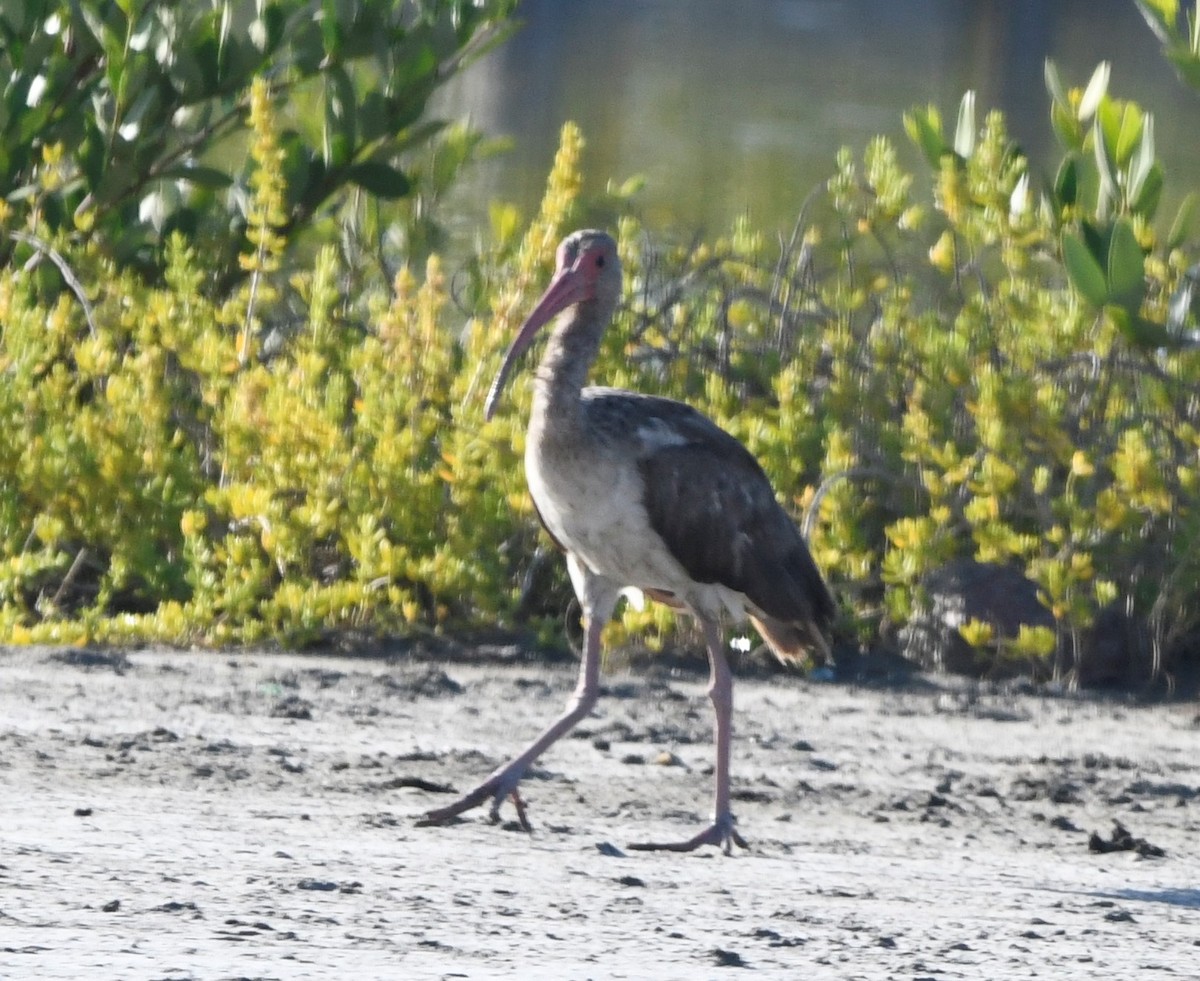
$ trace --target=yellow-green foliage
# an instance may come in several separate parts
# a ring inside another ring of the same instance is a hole
[[[860,166],[845,152],[829,191],[838,220],[836,240],[817,225],[809,236],[832,271],[819,295],[832,325],[824,340],[834,355],[821,401],[827,427],[825,472],[858,471],[863,498],[844,490],[855,510],[848,519],[833,491],[823,504],[815,542],[818,557],[833,576],[860,582],[873,567],[886,585],[885,615],[902,623],[915,608],[921,576],[956,554],[1021,566],[1036,583],[1065,635],[1086,629],[1099,609],[1119,598],[1153,622],[1159,640],[1169,640],[1193,627],[1198,517],[1194,506],[1198,451],[1195,387],[1200,354],[1184,343],[1144,350],[1123,336],[1130,317],[1114,306],[1092,307],[1067,281],[1058,246],[1063,229],[1087,224],[1083,238],[1128,219],[1031,192],[1026,162],[1008,138],[1000,115],[993,112],[962,154],[945,147],[935,161],[932,214],[924,216],[906,192],[911,182],[882,140],[869,147]],[[1131,315],[1159,326],[1189,260],[1179,248],[1164,246],[1129,202],[1146,258],[1136,294],[1146,299]],[[1019,637],[1014,651],[1025,656],[1048,656],[1044,635]],[[873,535],[873,518],[883,520],[883,537]]]
[[[178,235],[169,242],[158,287],[122,274],[88,242],[85,211],[72,233],[44,229],[35,205],[2,209],[0,231],[33,243],[41,261],[0,271],[0,563],[0,632],[8,641],[156,638],[171,641],[305,640],[348,625],[373,630],[464,629],[526,617],[558,636],[568,596],[560,562],[535,558],[544,548],[521,469],[530,373],[517,377],[493,422],[482,420],[483,396],[503,350],[550,273],[555,241],[587,216],[579,201],[582,134],[567,125],[541,210],[525,229],[511,207],[493,209],[494,249],[469,264],[472,288],[465,311],[440,259],[399,271],[387,296],[343,296],[344,262],[328,247],[297,273],[283,262],[283,164],[266,90],[255,88],[246,281],[214,301],[204,256]],[[1200,420],[1195,396],[1200,353],[1184,344],[1139,348],[1126,329],[1136,321],[1164,324],[1189,262],[1180,240],[1161,242],[1146,218],[1036,191],[998,113],[944,147],[936,114],[924,112],[910,126],[932,162],[925,188],[885,139],[837,155],[835,171],[780,254],[743,221],[719,242],[645,246],[646,232],[629,216],[616,229],[627,273],[626,298],[595,369],[595,380],[689,399],[751,447],[798,521],[811,510],[813,554],[844,600],[847,625],[866,640],[912,615],[923,575],[955,556],[1019,564],[1039,585],[1064,637],[1085,628],[1103,605],[1123,600],[1167,639],[1196,625]],[[1094,305],[1074,287],[1059,251],[1069,231],[1087,251],[1101,230],[1127,220],[1144,250],[1144,287]],[[654,607],[628,611],[610,638],[660,645],[672,639],[675,619]],[[1047,658],[1057,638],[1032,631],[1007,642],[1016,657]],[[987,624],[968,623],[963,635],[982,647],[994,642]]]
[[[80,236],[41,241],[37,212],[3,212],[6,228],[36,241],[88,286],[81,296],[61,287],[48,303],[29,271],[13,267],[0,274],[0,315],[3,325],[0,460],[7,478],[0,485],[0,622],[7,640],[87,640],[250,641],[271,636],[297,641],[346,625],[401,630],[450,624],[461,628],[512,615],[521,570],[537,540],[520,464],[524,386],[514,386],[518,405],[489,425],[482,422],[482,394],[500,351],[547,275],[555,240],[565,232],[579,185],[582,134],[567,127],[544,205],[516,252],[496,260],[494,311],[463,324],[437,256],[420,271],[401,269],[390,296],[374,299],[365,329],[343,319],[339,261],[333,248],[319,250],[311,269],[282,280],[283,164],[265,85],[252,89],[253,160],[244,283],[219,305],[206,297],[204,260],[177,235],[167,250],[163,286],[153,289],[120,274]]]

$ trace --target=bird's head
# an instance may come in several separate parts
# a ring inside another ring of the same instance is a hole
[[[542,327],[565,309],[584,306],[591,315],[590,319],[600,330],[609,322],[620,296],[622,277],[616,242],[608,233],[596,230],[583,230],[572,233],[560,243],[556,255],[556,271],[549,285],[518,331],[509,348],[489,392],[485,408],[485,418],[491,418],[512,367]]]

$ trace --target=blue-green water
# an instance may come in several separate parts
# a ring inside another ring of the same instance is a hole
[[[1100,60],[1112,62],[1112,93],[1136,100],[1156,115],[1157,143],[1168,174],[1168,203],[1200,183],[1195,134],[1200,126],[1200,97],[1178,82],[1131,0],[599,0],[528,0],[521,7],[524,29],[453,82],[439,105],[447,116],[468,115],[485,133],[514,137],[514,150],[477,168],[457,194],[468,221],[481,221],[490,198],[514,201],[528,214],[536,206],[563,121],[576,120],[589,140],[585,164],[591,189],[638,174],[648,181],[638,201],[647,220],[683,231],[723,232],[735,216],[746,211],[766,231],[789,228],[811,187],[828,175],[840,145],[861,149],[873,134],[890,134],[915,168],[921,163],[903,133],[902,112],[915,105],[935,103],[952,126],[959,99],[966,89],[976,90],[978,120],[991,108],[1001,108],[1036,168],[1049,169],[1057,158],[1043,80],[1043,62],[1052,56],[1067,83],[1083,86]]]

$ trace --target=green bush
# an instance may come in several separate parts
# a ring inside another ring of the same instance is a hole
[[[431,257],[421,278],[405,267],[395,278],[391,297],[371,299],[369,330],[348,319],[340,293],[340,262],[333,247],[320,249],[310,270],[292,275],[286,296],[275,281],[286,245],[280,201],[285,193],[277,125],[266,84],[254,84],[251,192],[242,286],[223,301],[206,296],[202,257],[178,232],[169,239],[161,286],[120,271],[96,242],[77,243],[62,230],[48,244],[87,292],[44,301],[35,279],[17,266],[0,273],[1,364],[8,382],[0,395],[2,438],[0,621],[9,641],[156,638],[173,642],[304,641],[345,626],[387,630],[477,625],[514,609],[513,581],[536,534],[519,519],[529,511],[516,447],[520,428],[514,416],[484,428],[479,417],[479,385],[496,341],[477,319],[466,327],[462,346],[452,340],[462,321],[450,305],[440,260]],[[579,134],[568,127],[544,209],[521,242],[484,271],[491,282],[508,284],[493,297],[495,315],[514,324],[547,274],[544,244],[561,236],[578,190]],[[299,305],[304,321],[274,353],[264,349],[259,323]],[[4,215],[6,232],[21,214],[10,207]]]
[[[280,230],[288,238],[355,199],[359,190],[390,201],[429,191],[412,182],[412,154],[438,135],[442,125],[426,117],[427,102],[439,84],[499,37],[516,0],[262,0],[197,0],[183,4],[150,0],[25,0],[0,7],[0,187],[9,203],[22,201],[39,215],[35,236],[49,240],[61,231],[86,235],[118,264],[152,276],[161,273],[164,245],[176,230],[206,254],[205,273],[220,285],[236,280],[249,199],[243,149],[252,79],[266,79],[273,104],[289,112],[277,135],[284,192]],[[30,234],[3,242],[2,256],[24,262],[36,241]]]

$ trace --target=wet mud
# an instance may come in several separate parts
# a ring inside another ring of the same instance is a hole
[[[509,803],[493,825],[482,808],[447,827],[416,828],[419,814],[472,787],[559,712],[575,682],[572,666],[174,652],[39,651],[0,651],[0,978],[721,978],[733,976],[881,979],[1195,977],[1200,958],[1200,707],[1195,702],[1151,706],[917,680],[894,688],[855,688],[783,676],[740,681],[735,689],[734,796],[740,830],[751,846],[727,858],[712,848],[688,855],[631,852],[628,842],[687,837],[707,821],[711,789],[710,713],[700,673],[611,674],[596,712],[533,767],[521,790],[534,832],[523,832]]]

